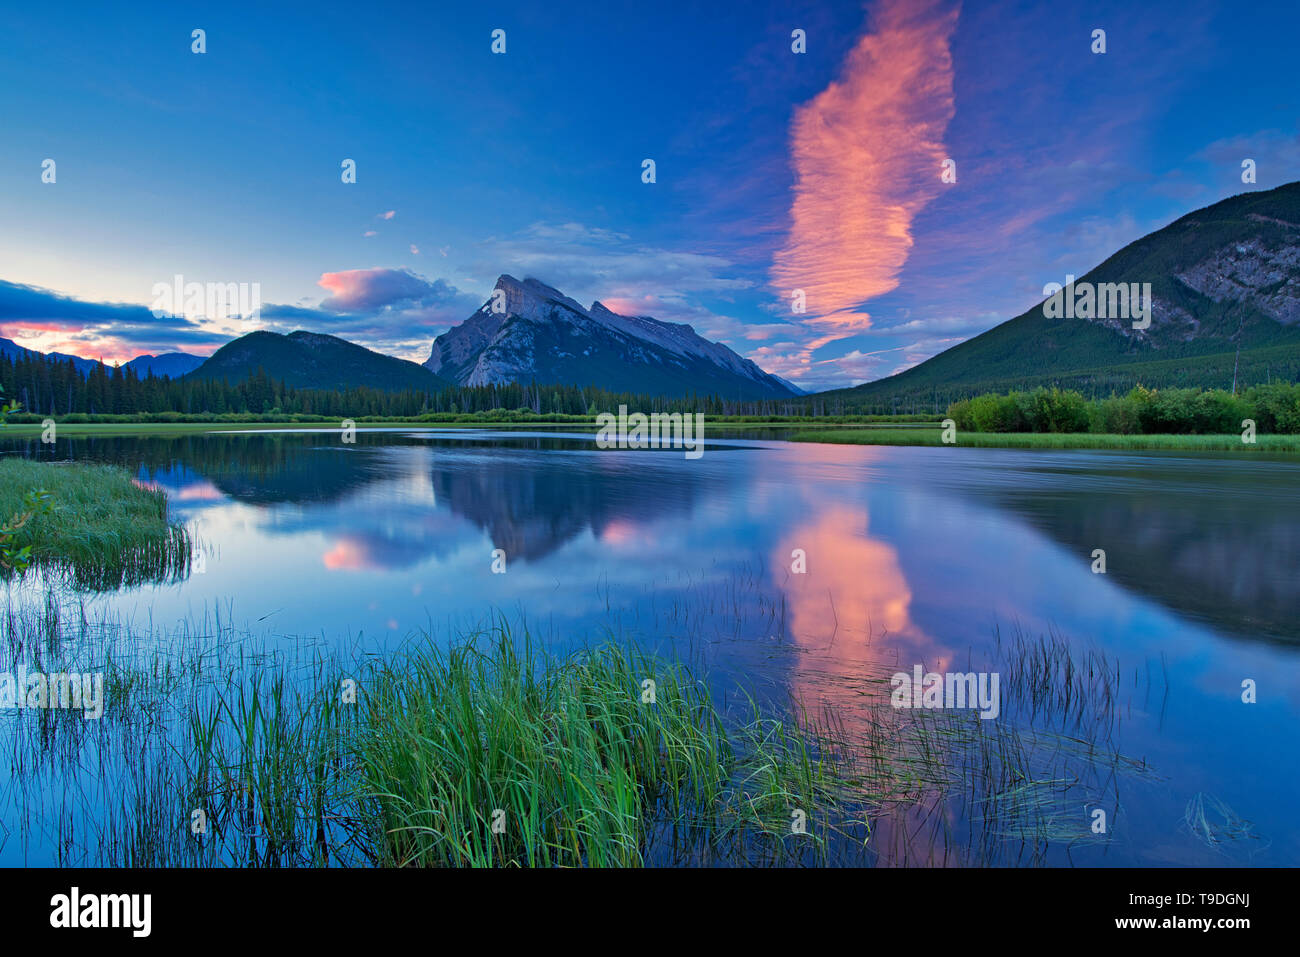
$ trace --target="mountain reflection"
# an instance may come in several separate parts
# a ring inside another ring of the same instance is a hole
[[[678,467],[681,461],[673,461],[671,480],[664,473],[666,451],[591,452],[589,445],[582,453],[538,455],[521,462],[518,451],[488,450],[471,458],[435,459],[431,470],[432,484],[439,501],[486,533],[495,547],[504,549],[512,559],[539,560],[587,531],[602,540],[614,541],[630,536],[636,527],[667,518],[687,520],[708,487],[721,491],[721,483],[703,469]]]
[[[585,533],[609,542],[636,536],[636,529],[664,518],[688,519],[707,487],[722,492],[723,480],[706,468],[680,468],[680,454],[669,451],[595,451],[589,441],[549,436],[460,440],[416,435],[359,433],[357,445],[342,446],[337,435],[297,435],[271,442],[267,436],[233,436],[212,444],[237,449],[239,454],[210,456],[191,462],[192,469],[161,468],[143,471],[148,482],[168,490],[178,508],[190,501],[225,497],[238,503],[277,507],[259,519],[269,534],[319,533],[329,542],[322,555],[323,566],[335,572],[411,568],[430,558],[444,557],[465,544],[471,527],[515,561],[539,561]]]
[[[344,445],[338,432],[302,432],[63,437],[51,446],[30,438],[5,442],[6,449],[43,460],[99,460],[129,467],[142,483],[166,489],[174,512],[183,518],[217,513],[232,503],[256,507],[247,517],[270,535],[317,534],[321,566],[329,570],[405,569],[487,541],[513,559],[536,563],[586,535],[608,547],[661,535],[669,518],[675,526],[747,501],[755,511],[781,510],[762,477],[771,452],[711,445],[708,456],[684,466],[677,451],[595,451],[589,438],[553,434],[447,433],[395,430],[357,433],[357,443]],[[1192,621],[1206,623],[1236,637],[1293,644],[1300,639],[1300,616],[1292,570],[1300,565],[1300,497],[1294,493],[1294,464],[1258,456],[1235,458],[1088,453],[854,448],[794,445],[807,496],[796,531],[770,530],[782,537],[780,569],[789,569],[789,549],[816,537],[816,552],[840,555],[832,564],[819,558],[791,591],[810,590],[795,629],[808,635],[835,629],[834,613],[815,602],[833,598],[842,635],[852,628],[887,630],[894,641],[923,639],[907,627],[910,590],[890,547],[911,555],[927,532],[924,524],[891,530],[889,547],[866,533],[866,506],[852,501],[839,480],[884,472],[899,490],[922,489],[954,510],[973,500],[1004,515],[1004,529],[1029,526],[1087,564],[1097,547],[1107,551],[1106,580]],[[761,529],[743,533],[720,526],[712,539],[767,550]]]

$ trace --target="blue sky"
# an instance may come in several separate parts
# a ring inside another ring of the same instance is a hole
[[[1123,245],[1189,211],[1235,193],[1300,180],[1300,87],[1294,64],[1300,5],[1289,3],[994,3],[891,0],[861,4],[473,4],[28,6],[5,11],[0,68],[0,334],[30,347],[117,359],[173,349],[205,353],[249,327],[230,318],[154,317],[148,309],[156,282],[259,283],[262,329],[327,331],[418,362],[434,337],[481,305],[499,273],[536,276],[577,299],[690,324],[808,389],[851,384],[893,373],[1033,306],[1046,283],[1080,274]],[[1257,183],[1241,183],[1241,159],[1257,160]],[[957,183],[940,182],[942,159],[956,160]],[[206,30],[207,53],[191,53],[192,29]],[[341,183],[340,163],[356,160],[357,183]],[[794,28],[807,31],[807,53],[790,51]],[[506,54],[490,52],[495,28],[506,30]],[[793,288],[806,290],[807,312],[791,311]],[[1095,28],[1106,29],[1106,53],[1090,52]],[[656,183],[641,182],[644,158],[656,160]],[[44,159],[56,160],[56,183],[40,181]]]

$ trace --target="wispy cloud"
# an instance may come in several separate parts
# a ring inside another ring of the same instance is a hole
[[[951,40],[959,9],[945,3],[888,0],[875,11],[868,30],[846,59],[841,77],[796,111],[791,127],[790,148],[796,175],[788,239],[776,255],[772,271],[773,286],[787,303],[796,288],[806,295],[807,315],[804,324],[818,333],[810,349],[869,327],[870,319],[861,304],[893,290],[913,243],[912,226],[916,214],[944,188],[940,176],[945,153],[943,136],[954,112]]]

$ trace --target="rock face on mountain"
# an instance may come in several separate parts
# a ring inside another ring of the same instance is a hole
[[[611,390],[661,395],[717,394],[725,398],[787,397],[796,394],[789,386],[720,343],[705,341],[689,325],[664,322],[650,317],[619,315],[596,301],[589,309],[536,279],[519,280],[505,274],[498,279],[492,296],[467,320],[436,338],[425,367],[442,377],[464,385],[483,385],[516,381],[597,386]]]
[[[1047,317],[1041,304],[900,374],[848,390],[858,398],[938,400],[942,404],[967,394],[1054,384],[1100,394],[1126,390],[1134,385],[1220,387],[1300,377],[1300,182],[1270,190],[1246,192],[1189,214],[1127,246],[1077,280],[1099,290],[1103,284],[1150,284],[1150,326],[1137,328],[1127,317]],[[1064,276],[1045,277],[1063,283]]]

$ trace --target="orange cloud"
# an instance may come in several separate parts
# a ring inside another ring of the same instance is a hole
[[[787,303],[796,288],[806,294],[807,325],[818,334],[808,351],[871,326],[869,314],[861,310],[861,303],[892,291],[913,244],[911,225],[918,212],[944,188],[940,178],[946,153],[942,140],[954,112],[953,71],[950,41],[960,9],[934,0],[887,0],[875,10],[868,32],[846,58],[842,77],[794,113],[790,139],[795,181],[789,235],[773,261],[772,282]]]
[[[359,570],[371,567],[371,562],[367,551],[364,545],[346,540],[340,540],[328,551],[323,554],[323,562],[326,568],[332,570]]]

